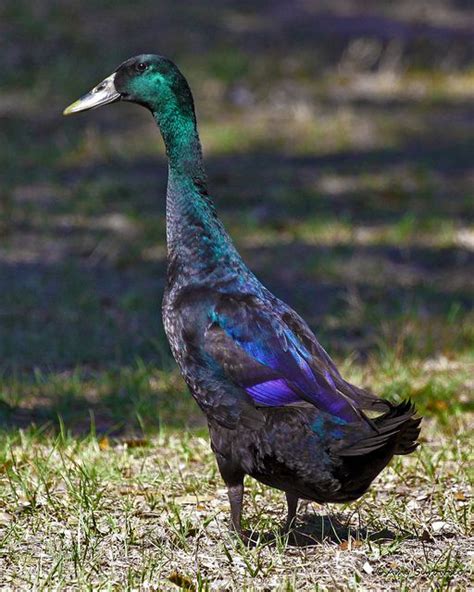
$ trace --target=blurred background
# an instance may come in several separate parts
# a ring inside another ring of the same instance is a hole
[[[117,434],[202,424],[202,418],[178,376],[162,330],[160,306],[165,274],[165,208],[166,164],[162,143],[148,112],[124,103],[64,120],[61,110],[113,71],[121,61],[140,52],[161,53],[176,61],[193,88],[210,185],[219,212],[248,264],[272,291],[303,315],[348,377],[394,399],[411,395],[423,412],[445,418],[466,408],[473,385],[474,208],[473,187],[474,10],[468,0],[300,0],[171,2],[167,1],[3,0],[0,11],[0,423],[5,429],[57,423],[59,415],[74,432],[95,429]]]

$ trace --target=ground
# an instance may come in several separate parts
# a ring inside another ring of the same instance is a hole
[[[0,589],[209,590],[466,590],[469,586],[471,483],[469,474],[474,358],[473,96],[474,90],[472,11],[468,2],[295,1],[198,3],[154,2],[31,2],[6,0],[0,8],[2,67],[0,93]],[[347,378],[396,402],[410,396],[424,417],[420,450],[391,464],[362,499],[348,506],[302,506],[294,538],[278,536],[284,517],[283,495],[248,480],[244,526],[252,532],[253,545],[243,546],[228,533],[227,498],[209,446],[203,417],[183,385],[169,353],[159,316],[165,269],[164,197],[167,168],[161,142],[148,114],[131,105],[118,105],[64,120],[61,110],[107,75],[125,58],[143,51],[162,52],[176,59],[194,90],[211,191],[220,214],[247,262],[267,286],[304,316]]]

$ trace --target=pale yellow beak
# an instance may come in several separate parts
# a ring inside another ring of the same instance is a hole
[[[64,115],[67,115],[96,108],[116,101],[120,99],[120,93],[116,90],[114,82],[115,77],[115,73],[113,73],[89,92],[67,107],[63,112]]]

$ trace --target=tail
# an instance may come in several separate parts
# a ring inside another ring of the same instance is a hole
[[[375,430],[371,433],[352,443],[344,449],[339,450],[339,455],[344,457],[351,456],[363,456],[371,452],[382,449],[390,449],[393,454],[401,455],[411,453],[417,448],[418,444],[417,440],[420,432],[421,417],[416,417],[416,407],[409,401],[405,401],[400,404],[391,408],[387,413],[373,420]]]
[[[400,405],[394,406],[388,412],[373,420],[374,428],[373,432],[352,443],[345,448],[339,451],[339,456],[363,456],[377,450],[386,449],[391,451],[391,454],[409,454],[417,448],[418,444],[417,440],[420,433],[420,429],[421,417],[415,417],[416,413],[415,406],[409,401],[403,401]]]
[[[342,462],[341,471],[341,481],[344,485],[339,493],[340,499],[336,501],[349,501],[357,498],[365,492],[373,480],[388,463],[394,455],[402,455],[411,453],[417,448],[418,444],[417,440],[420,432],[421,417],[416,417],[416,409],[410,401],[405,401],[396,406],[392,406],[388,412],[373,420],[374,429],[336,451]]]
[[[416,408],[410,401],[406,401],[394,408],[394,412],[398,410],[404,405],[406,410],[404,414],[405,420],[400,427],[397,437],[396,446],[394,454],[399,455],[404,455],[409,454],[415,450],[419,445],[418,438],[420,433],[422,417],[416,417]]]

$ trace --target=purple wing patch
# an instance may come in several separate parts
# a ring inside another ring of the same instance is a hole
[[[220,326],[234,342],[252,358],[263,366],[274,371],[264,376],[258,368],[246,374],[245,361],[241,361],[239,369],[234,368],[235,381],[243,386],[257,404],[269,406],[281,406],[304,400],[310,402],[320,409],[346,421],[359,421],[359,415],[348,400],[338,391],[331,373],[325,368],[318,369],[312,354],[297,336],[288,327],[278,323],[273,319],[266,319],[264,315],[245,316],[242,312],[243,318],[227,318],[223,315],[215,315],[211,320]]]
[[[276,406],[284,405],[298,401],[301,398],[291,390],[284,379],[277,379],[254,385],[245,389],[252,397],[257,404]]]

